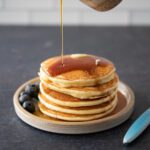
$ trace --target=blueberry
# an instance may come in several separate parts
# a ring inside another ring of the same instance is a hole
[[[39,92],[39,86],[37,84],[33,84],[31,85],[27,85],[25,88],[25,92],[29,94],[30,96],[34,97],[35,96],[36,97]]]
[[[20,96],[22,96],[26,94],[28,95],[28,93],[24,91],[23,90],[20,94]]]
[[[23,108],[29,112],[32,113],[35,111],[35,107],[34,102],[30,101],[25,101],[23,104]]]
[[[21,105],[26,101],[30,101],[31,99],[31,97],[27,94],[23,94],[23,95],[19,97],[19,101]]]

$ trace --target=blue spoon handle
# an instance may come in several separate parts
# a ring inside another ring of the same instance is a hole
[[[124,144],[129,143],[130,143],[135,139],[149,126],[150,122],[150,108],[148,109],[136,120],[128,130],[127,133],[126,133],[124,138],[123,141]]]

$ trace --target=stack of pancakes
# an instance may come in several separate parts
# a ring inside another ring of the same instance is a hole
[[[86,121],[98,119],[103,117],[113,112],[116,107],[117,103],[117,89],[119,80],[113,63],[101,57],[91,55],[83,54],[73,54],[71,55],[67,55],[63,57],[64,65],[65,66],[61,66],[61,57],[54,57],[47,60],[41,63],[41,66],[39,74],[40,80],[40,92],[38,96],[39,97],[39,101],[38,105],[41,112],[47,116],[61,120],[70,121]],[[91,66],[87,63],[93,63]],[[71,63],[72,59],[75,63]],[[89,62],[88,59],[92,59]],[[89,69],[90,67],[90,73]]]

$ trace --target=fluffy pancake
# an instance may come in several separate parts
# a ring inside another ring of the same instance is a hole
[[[105,83],[113,79],[115,70],[113,63],[104,58],[91,55],[83,54],[71,54],[73,55],[68,55],[64,56],[64,60],[69,57],[74,59],[78,61],[80,58],[82,63],[82,58],[84,63],[84,59],[89,57],[94,59],[95,63],[99,62],[96,60],[99,60],[101,64],[101,62],[106,61],[104,62],[108,64],[103,66],[99,65],[94,65],[96,66],[92,72],[93,73],[90,73],[84,70],[77,68],[73,70],[59,74],[55,76],[53,76],[48,72],[48,68],[52,66],[54,64],[62,58],[60,57],[54,57],[47,60],[41,63],[40,73],[39,74],[41,78],[45,78],[45,80],[49,80],[61,86],[62,87],[76,87],[89,86],[93,86],[99,84]],[[60,69],[59,67],[58,70]]]
[[[110,109],[104,112],[98,114],[86,115],[81,115],[73,114],[65,113],[49,109],[39,102],[38,105],[41,112],[46,115],[54,118],[68,121],[87,121],[101,118],[111,113],[115,108],[117,104],[117,100],[118,102],[117,97],[115,102]]]
[[[55,57],[48,59],[41,64],[39,75],[40,79],[40,93],[38,94],[39,100],[38,105],[40,110],[45,116],[56,119],[60,120],[71,121],[87,121],[101,118],[111,113],[116,107],[118,102],[117,93],[119,78],[115,70],[116,70],[114,64],[110,61],[104,58],[91,55],[83,54],[75,54],[71,55],[65,55],[62,62],[62,57]]]
[[[118,84],[118,82],[119,80],[117,75],[114,76],[116,77],[112,80],[108,82],[101,85],[94,86],[88,87],[77,87],[79,88],[75,87],[65,88],[58,85],[52,82],[43,80],[41,78],[41,83],[45,85],[48,88],[55,91],[66,94],[70,95],[77,98],[84,99],[92,99],[101,97],[102,94],[109,92],[117,88]]]
[[[75,108],[62,105],[59,105],[52,102],[46,99],[43,95],[39,94],[39,96],[38,96],[41,103],[46,107],[52,110],[53,110],[66,113],[77,114],[83,114],[81,115],[90,114],[94,114],[101,113],[110,109],[115,102],[116,104],[116,99],[115,97],[113,98],[109,101],[98,105],[92,106],[77,107]]]
[[[114,90],[110,92],[106,93],[99,98],[95,99],[82,99],[76,98],[72,96],[58,92],[47,88],[41,83],[40,86],[41,91],[40,89],[40,91],[43,96],[48,100],[59,105],[67,106],[72,107],[90,106],[98,105],[111,100],[116,94],[117,93],[117,89]]]

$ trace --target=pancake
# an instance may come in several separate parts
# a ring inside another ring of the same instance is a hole
[[[41,63],[41,66],[39,75],[41,78],[45,78],[45,80],[50,80],[50,81],[59,85],[62,87],[74,87],[93,86],[98,84],[102,84],[108,82],[114,78],[115,67],[114,67],[113,63],[106,59],[101,57],[97,57],[92,55],[82,54],[74,54],[70,55],[65,55],[63,59],[67,61],[68,58],[70,58],[74,60],[77,64],[80,60],[81,65],[85,60],[89,58],[91,58],[94,63],[95,63],[94,70],[92,70],[92,73],[82,69],[76,67],[74,70],[67,71],[60,74],[58,74],[54,76],[48,71],[50,67],[53,68],[54,64],[57,64],[57,62],[61,62],[61,57],[54,57],[47,60]],[[98,64],[97,62],[101,63],[105,63],[105,65],[96,65]],[[58,73],[61,68],[60,65],[57,71]],[[71,66],[70,64],[69,68]],[[85,65],[87,64],[82,64]],[[65,65],[65,61],[64,64]],[[65,68],[65,66],[63,67]],[[88,67],[88,64],[87,65]]]
[[[50,109],[46,107],[42,104],[39,101],[38,106],[39,108],[42,113],[50,117],[63,120],[68,121],[86,121],[98,119],[103,117],[111,113],[115,108],[117,104],[117,100],[118,102],[117,98],[115,102],[110,109],[102,113],[90,115],[83,115],[71,114],[60,112],[53,110]]]
[[[90,114],[94,114],[101,113],[110,109],[115,102],[116,104],[116,97],[114,97],[109,101],[98,105],[92,106],[77,107],[75,108],[62,105],[59,105],[52,102],[46,99],[43,95],[39,94],[39,96],[38,96],[41,103],[46,107],[52,110],[53,110],[66,113],[75,114],[83,114],[81,115]]]
[[[40,79],[40,91],[38,95],[39,99],[38,106],[40,112],[47,117],[53,118],[57,120],[74,121],[87,121],[101,118],[111,113],[116,107],[118,102],[117,93],[119,78],[116,71],[114,64],[110,61],[104,58],[91,55],[83,54],[73,54],[71,55],[67,55],[63,56],[63,60],[61,56],[51,58],[41,63],[39,75]]]
[[[45,81],[42,79],[41,78],[41,83],[48,88],[55,91],[66,94],[70,95],[77,98],[84,99],[92,99],[101,97],[102,94],[109,92],[117,88],[119,80],[117,75],[114,76],[116,77],[112,80],[108,82],[101,85],[94,86],[88,87],[77,87],[79,88],[75,87],[65,88],[58,85],[54,83],[49,81]]]
[[[41,89],[40,91],[43,96],[48,100],[51,102],[56,103],[56,104],[66,106],[73,107],[90,106],[98,105],[108,101],[114,97],[117,93],[117,89],[114,90],[110,92],[106,93],[99,98],[95,99],[82,99],[76,98],[72,96],[58,92],[47,88],[42,84],[40,84],[40,89]]]

